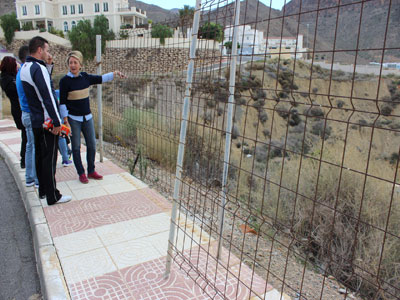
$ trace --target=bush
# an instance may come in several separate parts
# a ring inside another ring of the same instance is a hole
[[[50,33],[61,37],[64,38],[64,34],[62,30],[58,30],[53,27],[51,27],[49,31]]]
[[[31,22],[27,22],[23,24],[22,29],[24,31],[29,31],[34,29],[33,27],[33,23]]]
[[[119,34],[119,38],[122,39],[127,39],[129,36],[129,34],[127,30],[120,30]]]
[[[12,13],[4,15],[0,17],[0,24],[3,30],[4,34],[7,44],[11,44],[13,40],[16,31],[20,29],[20,26],[16,16],[16,12],[12,12]]]
[[[332,129],[331,127],[327,125],[325,128],[325,122],[323,121],[319,121],[314,124],[311,131],[312,134],[319,136],[323,139],[326,140],[328,139],[331,133]]]
[[[265,123],[268,119],[268,114],[264,111],[260,111],[258,115],[258,117],[261,123],[265,124]]]
[[[152,27],[151,36],[153,38],[158,38],[160,39],[160,43],[161,45],[165,45],[165,38],[169,38],[173,36],[173,29],[166,25],[160,24],[156,24]]]
[[[399,159],[399,154],[395,152],[393,153],[392,153],[389,159],[390,160],[390,164],[395,165],[396,165]]]
[[[72,48],[81,51],[85,59],[93,59],[96,54],[96,35],[102,35],[102,54],[105,50],[106,41],[114,39],[115,35],[112,30],[108,30],[108,19],[103,15],[100,16],[96,16],[94,20],[93,27],[90,20],[80,20],[76,26],[69,32],[68,37],[72,44]]]
[[[306,109],[305,114],[311,117],[316,117],[323,118],[324,116],[324,111],[319,107],[313,107],[310,109]]]
[[[381,110],[381,114],[385,116],[389,116],[392,112],[393,111],[393,107],[389,105],[386,105],[382,106]]]
[[[270,131],[268,129],[264,129],[262,132],[264,136],[265,138],[266,136],[266,138],[270,136]]]
[[[344,106],[344,102],[345,101],[340,100],[336,101],[336,105],[338,108],[342,108]]]
[[[199,38],[204,39],[215,40],[219,42],[223,41],[223,29],[222,25],[212,22],[207,22],[199,28],[199,32],[198,34]]]

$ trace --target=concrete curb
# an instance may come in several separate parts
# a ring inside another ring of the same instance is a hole
[[[25,186],[25,170],[20,169],[19,161],[8,147],[0,141],[0,155],[4,157],[6,163],[16,182],[20,192],[29,220],[33,237],[33,242],[39,277],[40,279],[42,295],[44,299],[55,300],[71,299],[69,293],[64,277],[60,262],[50,232],[41,203],[33,188]]]

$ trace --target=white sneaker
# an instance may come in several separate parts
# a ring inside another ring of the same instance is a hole
[[[26,182],[26,187],[30,187],[35,185],[35,182],[33,181],[31,182]]]
[[[61,197],[55,204],[59,204],[66,203],[72,200],[72,197],[67,195],[65,195]]]

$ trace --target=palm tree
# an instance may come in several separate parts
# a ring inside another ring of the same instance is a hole
[[[179,21],[182,32],[184,37],[186,37],[186,29],[192,27],[193,20],[195,9],[195,8],[188,5],[184,5],[183,9],[179,9]]]

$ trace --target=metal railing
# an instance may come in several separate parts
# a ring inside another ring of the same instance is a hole
[[[196,282],[205,295],[213,299],[265,299],[270,284],[283,295],[296,299],[400,299],[400,190],[399,186],[400,122],[400,76],[385,71],[382,64],[400,60],[400,40],[398,29],[399,2],[394,0],[289,1],[279,10],[269,9],[276,1],[197,1],[195,10],[179,18],[163,23],[160,32],[179,30],[166,46],[147,37],[132,37],[117,42],[122,46],[107,48],[103,61],[103,71],[119,69],[129,76],[102,87],[104,149],[137,176],[171,199],[174,205],[167,262],[176,263]],[[372,75],[356,72],[372,61],[379,62],[379,70]],[[350,72],[333,69],[336,63],[353,66]],[[293,47],[287,50],[282,43],[293,38]]]

